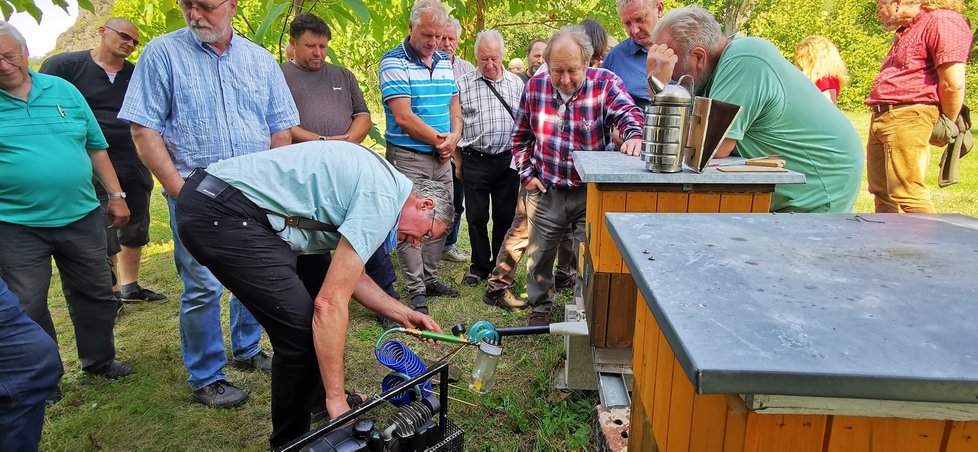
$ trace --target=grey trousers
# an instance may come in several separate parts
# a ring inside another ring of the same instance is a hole
[[[441,259],[446,237],[444,236],[432,240],[415,248],[412,244],[404,242],[398,243],[396,248],[398,261],[405,276],[405,283],[410,297],[426,294],[426,286],[430,286],[438,282],[437,271],[437,265]],[[386,152],[386,158],[397,170],[412,180],[419,180],[428,179],[444,183],[448,189],[449,194],[453,192],[452,171],[450,161],[443,162],[431,155],[419,154],[388,144]]]
[[[534,313],[549,313],[554,299],[554,278],[553,267],[561,239],[568,228],[573,232],[575,250],[585,238],[586,188],[582,186],[571,189],[560,189],[552,187],[545,193],[537,191],[527,192],[526,204],[529,227],[527,286],[528,302]]]
[[[30,227],[16,224],[0,222],[0,275],[8,284],[10,289],[19,299],[22,309],[57,343],[57,336],[48,305],[48,290],[52,276],[52,256],[58,267],[68,312],[73,325],[79,360],[83,370],[94,371],[115,359],[114,326],[118,305],[112,293],[112,282],[106,250],[104,209],[97,208],[80,219],[61,227]]]

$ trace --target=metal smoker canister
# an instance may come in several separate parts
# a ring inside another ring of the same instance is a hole
[[[658,173],[673,173],[682,171],[683,156],[689,111],[691,104],[691,95],[687,89],[677,84],[673,85],[664,85],[653,77],[649,77],[650,85],[656,93],[651,102],[646,108],[644,116],[645,122],[643,136],[641,157],[646,163],[647,170]]]

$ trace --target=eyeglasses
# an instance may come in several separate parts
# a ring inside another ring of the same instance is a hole
[[[123,40],[132,42],[134,46],[139,46],[139,40],[132,36],[127,33],[123,32],[108,26],[102,26],[105,28],[114,32],[120,36]]]
[[[9,64],[13,66],[19,66],[20,60],[23,56],[23,53],[17,52],[12,52],[14,53],[9,53],[5,55],[0,55],[0,61],[5,61]]]
[[[426,243],[432,240],[433,236],[434,218],[434,214],[432,214],[432,220],[428,232],[421,237],[421,242]]]
[[[204,13],[212,13],[230,0],[225,0],[220,3],[216,5],[212,6],[204,5],[199,3],[195,4],[191,2],[183,2],[185,1],[178,2],[179,6],[185,11],[189,11],[195,8]]]

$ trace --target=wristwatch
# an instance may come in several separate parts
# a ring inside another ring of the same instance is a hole
[[[316,139],[319,141],[327,141],[327,138],[324,136],[320,136]]]
[[[126,193],[124,192],[114,192],[110,193],[107,193],[107,197],[110,199],[114,198],[118,198],[125,199],[126,197]]]

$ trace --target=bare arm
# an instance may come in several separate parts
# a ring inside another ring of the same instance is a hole
[[[362,143],[362,142],[368,134],[372,125],[371,117],[369,113],[355,115],[351,125],[345,134],[345,138],[335,137],[327,137],[331,139],[341,139],[355,143]]]
[[[318,140],[319,135],[309,131],[297,125],[298,126],[294,126],[290,129],[291,139],[293,143],[297,143]]]
[[[292,144],[292,138],[291,134],[290,129],[287,129],[271,134],[270,139],[270,148],[275,148],[285,146]]]
[[[718,149],[714,157],[717,158],[724,158],[730,155],[734,149],[738,141],[729,138],[725,138],[718,148]]]
[[[964,100],[966,73],[966,67],[964,63],[946,63],[937,67],[937,74],[939,79],[938,90],[941,112],[951,120],[956,120],[960,112]]]
[[[121,192],[122,189],[110,160],[105,149],[100,150],[88,150],[88,154],[92,163],[94,175],[101,183],[108,193],[114,193]],[[116,198],[110,197],[108,201],[107,212],[109,222],[112,228],[119,229],[128,223],[130,215],[126,202],[121,198]]]
[[[133,123],[131,127],[131,131],[138,155],[142,161],[161,183],[168,196],[175,198],[182,188],[184,181],[176,169],[166,148],[160,133],[152,129]]]
[[[444,141],[443,137],[439,137],[439,133],[418,117],[411,109],[411,102],[409,97],[400,97],[386,100],[386,102],[390,108],[396,124],[405,130],[407,134],[419,141],[435,146],[440,144]]]
[[[462,118],[459,97],[457,94],[452,97],[450,104],[450,133],[438,135],[445,140],[436,146],[436,150],[441,157],[442,161],[450,159],[453,155],[457,144],[460,140],[462,127]]]

